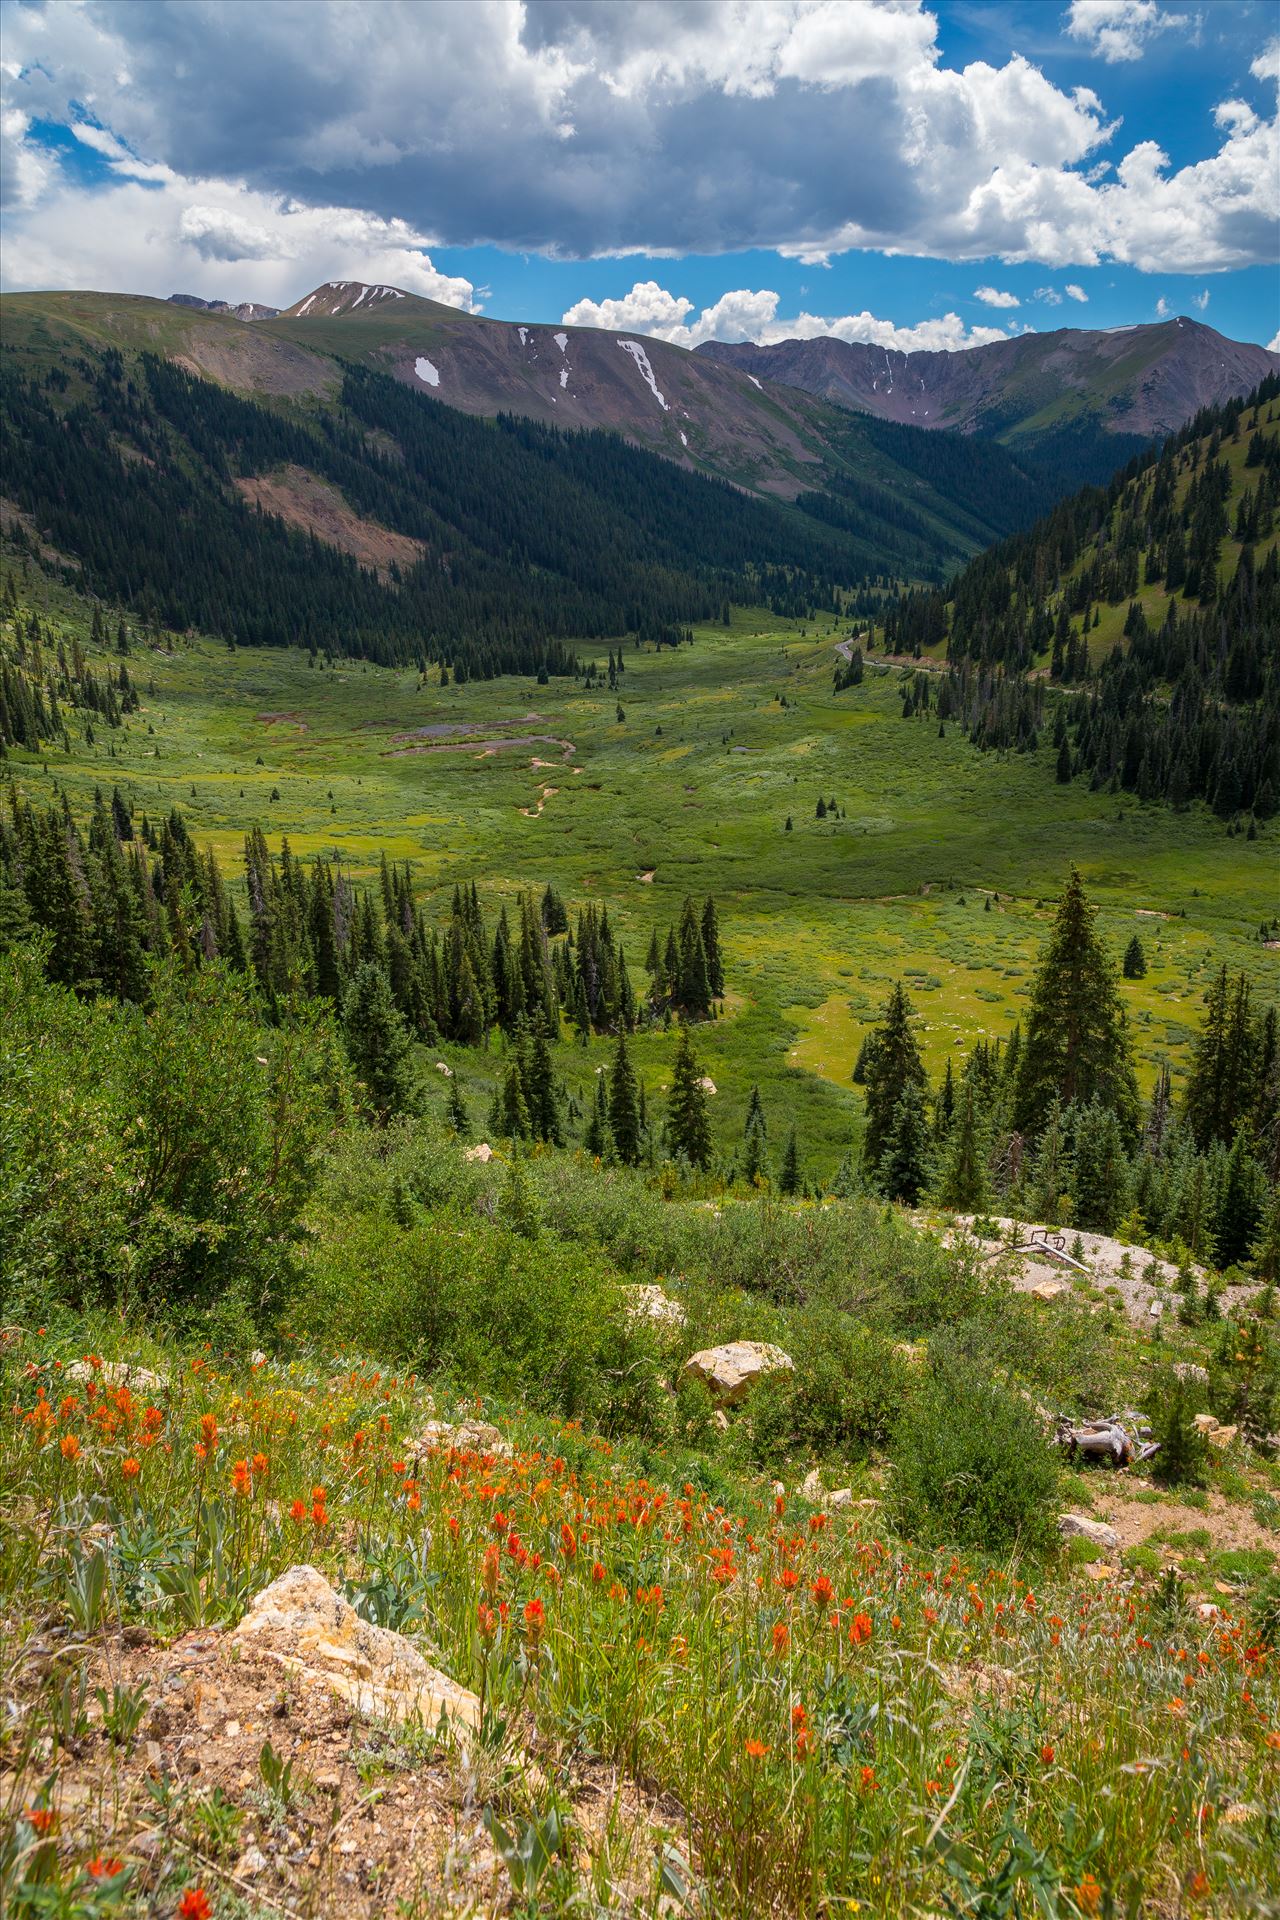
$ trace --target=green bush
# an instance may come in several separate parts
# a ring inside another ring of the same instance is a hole
[[[795,1362],[794,1371],[768,1374],[754,1390],[748,1410],[753,1455],[767,1465],[796,1450],[819,1455],[862,1456],[887,1438],[906,1389],[907,1370],[887,1338],[827,1308],[817,1305],[792,1314],[785,1334],[786,1348]]]
[[[1207,1476],[1208,1450],[1204,1437],[1194,1426],[1195,1415],[1203,1409],[1203,1393],[1194,1383],[1180,1378],[1172,1367],[1159,1371],[1153,1379],[1144,1403],[1158,1451],[1151,1462],[1152,1478],[1163,1485],[1193,1487],[1202,1486]]]
[[[1014,1390],[978,1370],[951,1346],[932,1352],[930,1368],[916,1395],[900,1412],[892,1444],[891,1512],[901,1532],[926,1544],[952,1543],[994,1555],[1015,1550],[1045,1552],[1056,1538],[1054,1509],[1060,1469],[1032,1407]]]

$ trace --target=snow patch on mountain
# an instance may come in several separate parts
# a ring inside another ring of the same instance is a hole
[[[440,376],[436,367],[426,358],[421,356],[415,359],[415,372],[418,378],[425,384],[435,387],[439,386]]]
[[[665,397],[659,389],[647,354],[643,346],[637,341],[625,340],[618,343],[622,349],[632,357],[643,379],[664,411],[669,410]]]

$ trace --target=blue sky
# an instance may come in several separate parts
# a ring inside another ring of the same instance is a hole
[[[909,346],[962,346],[1029,328],[1123,325],[1181,313],[1266,345],[1280,334],[1280,172],[1276,125],[1280,10],[1259,0],[933,0],[648,0],[640,6],[583,0],[272,0],[271,6],[5,0],[3,273],[8,286],[94,286],[287,303],[326,278],[380,279],[494,316],[644,329],[680,343],[829,332]]]

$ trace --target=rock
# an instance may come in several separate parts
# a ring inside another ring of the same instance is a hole
[[[825,1505],[832,1510],[839,1510],[853,1506],[852,1490],[848,1486],[831,1491],[825,1498]]]
[[[255,1349],[250,1356],[250,1363],[252,1368],[256,1370],[267,1364],[268,1356],[262,1349]]]
[[[1080,1538],[1097,1547],[1111,1551],[1118,1549],[1120,1542],[1118,1532],[1111,1525],[1077,1514],[1067,1513],[1059,1516],[1058,1529],[1064,1539]]]
[[[721,1433],[727,1432],[730,1424],[726,1413],[721,1409],[716,1409],[711,1416],[711,1424],[714,1430]]]
[[[797,1489],[798,1496],[812,1503],[817,1504],[822,1500],[824,1491],[819,1470],[815,1467],[806,1476]]]
[[[705,1075],[700,1077],[697,1083],[700,1089],[709,1096],[715,1096],[718,1090],[713,1080],[708,1076]]]
[[[445,1077],[453,1077],[453,1070],[443,1061],[437,1061],[435,1064],[435,1070]]]
[[[1208,1370],[1200,1364],[1188,1362],[1180,1362],[1175,1365],[1172,1371],[1175,1377],[1184,1383],[1207,1386],[1209,1382]]]
[[[1209,1602],[1202,1602],[1197,1605],[1196,1610],[1197,1617],[1205,1624],[1210,1624],[1221,1618],[1221,1610],[1216,1604]]]
[[[1081,1568],[1081,1572],[1087,1577],[1096,1581],[1103,1581],[1113,1577],[1115,1570],[1110,1564],[1101,1561],[1089,1562]]]
[[[63,1369],[61,1378],[66,1381],[86,1385],[95,1381],[102,1391],[114,1391],[124,1386],[136,1394],[153,1395],[164,1391],[168,1383],[162,1376],[141,1366],[125,1361],[104,1361],[97,1365],[85,1358],[71,1363]]]
[[[457,1424],[436,1420],[428,1421],[417,1440],[405,1443],[407,1447],[418,1452],[444,1448],[489,1455],[499,1458],[510,1458],[512,1449],[497,1427],[479,1420],[469,1419]]]
[[[681,1379],[688,1377],[702,1380],[720,1408],[737,1405],[747,1396],[757,1381],[767,1373],[779,1370],[792,1370],[794,1364],[791,1357],[770,1342],[738,1341],[699,1351],[686,1360],[681,1370]]]
[[[1160,1318],[1163,1313],[1163,1303],[1158,1300],[1153,1300],[1149,1303],[1148,1310],[1149,1317]]]
[[[653,1283],[639,1283],[624,1288],[628,1317],[638,1321],[646,1320],[661,1328],[677,1331],[686,1325],[686,1315],[679,1303],[666,1294],[662,1287]]]
[[[1194,1417],[1193,1424],[1196,1430],[1201,1433],[1207,1435],[1213,1432],[1219,1426],[1216,1416],[1210,1413],[1201,1413]]]
[[[786,1490],[784,1483],[779,1480],[774,1480],[771,1485],[771,1491],[774,1498],[779,1499],[784,1498]]]
[[[495,1157],[493,1148],[486,1142],[481,1142],[465,1149],[463,1157],[467,1162],[487,1164]]]
[[[924,1366],[927,1362],[927,1352],[921,1343],[903,1341],[894,1343],[893,1352],[904,1364],[914,1367]]]
[[[255,1844],[250,1844],[236,1862],[233,1872],[237,1878],[253,1878],[268,1870],[268,1862],[265,1856]]]
[[[295,1564],[260,1593],[228,1641],[243,1654],[269,1658],[308,1684],[322,1687],[350,1703],[359,1713],[400,1723],[416,1717],[433,1729],[443,1714],[456,1728],[479,1729],[481,1705],[477,1696],[430,1665],[414,1645],[402,1635],[365,1622],[316,1568]]]
[[[1029,1291],[1032,1298],[1044,1302],[1049,1302],[1055,1299],[1068,1290],[1067,1283],[1060,1281],[1041,1281],[1032,1286]]]
[[[1216,1425],[1207,1435],[1209,1444],[1219,1449],[1224,1449],[1232,1444],[1238,1436],[1239,1426],[1234,1425]]]

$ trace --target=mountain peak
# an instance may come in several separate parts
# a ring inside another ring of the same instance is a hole
[[[366,310],[413,298],[405,290],[385,284],[371,284],[346,280],[326,282],[284,311],[284,318],[329,318],[353,312],[360,307]]]

